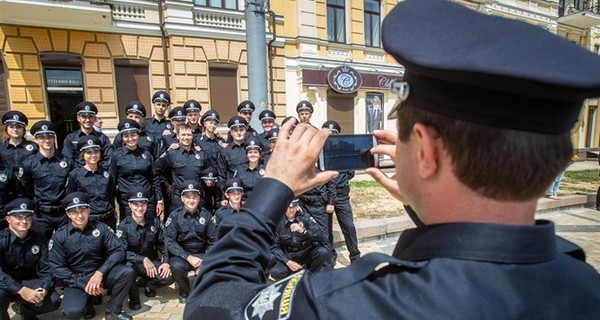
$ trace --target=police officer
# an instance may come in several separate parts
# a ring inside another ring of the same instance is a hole
[[[259,120],[261,121],[261,125],[264,131],[258,135],[262,142],[265,147],[265,152],[271,152],[268,141],[266,137],[272,129],[276,127],[276,123],[275,122],[276,116],[274,112],[270,110],[263,110],[259,115]]]
[[[56,126],[51,122],[46,120],[42,120],[35,123],[31,128],[31,132],[39,146],[39,152],[29,158],[24,162],[20,172],[19,181],[28,195],[33,198],[37,206],[37,211],[33,218],[34,222],[32,228],[37,232],[45,236],[49,239],[53,231],[67,222],[61,202],[66,194],[66,186],[69,173],[74,167],[72,160],[64,155],[57,153],[55,148],[56,130]]]
[[[24,160],[37,152],[38,148],[36,143],[26,139],[26,128],[28,124],[28,119],[26,115],[21,112],[16,110],[12,110],[5,113],[2,118],[2,122],[4,125],[4,131],[9,140],[0,143],[0,158],[2,161],[2,166],[11,172],[16,173],[15,171],[19,168]]]
[[[264,148],[260,139],[256,137],[251,137],[244,142],[244,147],[246,151],[246,163],[243,164],[237,167],[233,176],[238,178],[243,182],[244,190],[244,200],[249,196],[257,183],[265,175],[265,167],[261,162],[262,149]]]
[[[82,101],[75,106],[76,118],[80,127],[66,136],[63,143],[62,154],[78,166],[83,166],[83,161],[80,156],[77,148],[77,144],[80,138],[87,135],[94,135],[99,138],[101,142],[102,158],[99,164],[105,168],[108,168],[110,159],[113,149],[112,145],[108,137],[104,133],[94,130],[93,126],[96,120],[96,116],[98,112],[98,108],[92,102]]]
[[[355,176],[355,171],[342,171],[327,184],[330,190],[330,198],[326,207],[326,211],[331,221],[331,215],[335,212],[338,222],[343,234],[347,249],[349,252],[349,258],[351,263],[355,262],[360,256],[360,251],[358,247],[358,243],[355,225],[354,224],[352,208],[349,195],[350,191],[350,180]],[[336,121],[330,120],[321,125],[323,129],[329,129],[333,134],[337,134],[341,132],[341,127]],[[330,220],[329,225],[329,230],[330,240],[333,241],[332,232],[332,223]]]
[[[237,106],[238,116],[242,118],[246,121],[246,127],[245,138],[248,138],[252,136],[257,136],[258,134],[255,129],[250,126],[251,119],[256,108],[253,102],[249,100],[244,100]],[[232,136],[232,132],[230,131],[227,137],[227,143],[232,143],[234,140]]]
[[[101,296],[106,288],[111,290],[111,296],[106,305],[106,319],[111,319],[125,320],[134,318],[122,311],[122,305],[127,296],[130,287],[135,281],[135,273],[129,266],[125,265],[126,253],[125,248],[110,228],[102,222],[94,221],[89,221],[90,199],[85,193],[75,192],[67,195],[63,201],[63,205],[70,222],[55,232],[49,244],[50,264],[55,277],[61,280],[65,286],[63,300],[63,317],[67,319],[93,318],[96,314],[90,298]]]
[[[320,271],[326,264],[330,260],[329,255],[329,250],[323,244],[328,242],[327,238],[313,218],[301,211],[299,207],[299,200],[295,199],[289,205],[286,211],[284,218],[279,221],[276,229],[274,242],[271,251],[275,257],[275,262],[270,271],[271,277],[277,280],[287,277],[290,274],[305,268],[313,272]]]
[[[219,189],[217,180],[218,174],[216,170],[211,167],[207,167],[199,173],[201,183],[202,183],[203,194],[203,207],[213,214],[214,214],[217,209],[221,207],[220,203],[223,198],[223,192]]]
[[[144,124],[144,118],[146,115],[146,108],[141,102],[133,100],[128,103],[125,108],[127,118],[136,121],[140,126],[138,142],[138,145],[141,149],[146,150],[156,159],[160,154],[161,148],[160,142],[163,136],[157,138],[145,131]],[[113,147],[115,150],[123,146],[122,135],[118,132],[113,141]]]
[[[7,225],[4,214],[5,205],[17,196],[16,195],[18,189],[18,185],[15,178],[13,174],[13,170],[1,166],[1,161],[0,164],[0,231],[7,227]]]
[[[200,137],[202,133],[202,129],[199,122],[200,118],[200,112],[202,109],[202,105],[197,101],[192,99],[185,102],[183,106],[186,112],[186,116],[187,124],[192,128],[192,132],[194,137]]]
[[[145,213],[147,209],[148,199],[148,192],[140,188],[135,188],[129,193],[128,202],[132,215],[127,217],[120,223],[116,234],[127,251],[127,261],[128,263],[145,284],[144,291],[146,297],[155,297],[157,288],[169,285],[173,283],[169,262],[168,253],[165,246],[163,246],[162,239],[163,230],[160,223],[160,219],[154,216],[146,217]],[[132,311],[141,309],[141,305],[138,286],[132,285],[129,291],[129,307]],[[159,250],[161,254],[159,257]]]
[[[374,131],[380,143],[371,152],[390,156],[396,164],[397,174],[392,178],[374,167],[366,170],[396,198],[412,207],[421,226],[403,231],[392,256],[376,253],[367,254],[348,268],[318,273],[300,272],[267,287],[261,272],[269,260],[269,237],[285,206],[294,196],[335,176],[335,171],[314,173],[314,163],[330,132],[299,124],[289,133],[293,125],[283,125],[280,139],[267,168],[267,174],[237,215],[218,226],[222,237],[206,255],[201,276],[186,306],[184,318],[191,319],[199,315],[224,319],[308,318],[365,319],[541,319],[598,318],[600,314],[600,274],[587,264],[581,248],[555,235],[553,222],[535,219],[536,203],[552,180],[569,164],[572,153],[571,129],[577,121],[584,98],[600,96],[600,57],[537,26],[485,14],[446,0],[405,0],[390,11],[382,25],[383,47],[406,68],[403,79],[391,85],[401,102],[391,109],[391,118],[397,118],[397,132]],[[562,72],[553,72],[559,64]]]
[[[175,281],[179,287],[179,303],[185,303],[189,294],[190,288],[188,276],[188,272],[193,270],[197,275],[203,262],[202,258],[206,252],[214,242],[215,226],[212,220],[212,215],[205,209],[201,207],[201,184],[194,180],[189,180],[184,182],[181,191],[181,196],[183,204],[183,208],[172,212],[165,224],[165,230],[164,243],[168,250],[170,259],[171,270]]]
[[[156,91],[152,97],[152,104],[154,111],[154,115],[150,118],[146,118],[143,123],[143,126],[148,135],[152,136],[156,139],[159,140],[162,136],[171,134],[173,127],[169,119],[165,118],[171,101],[170,95],[165,91]]]
[[[179,143],[179,148],[175,149],[170,149],[163,153],[155,162],[156,167],[156,171],[161,177],[163,184],[167,186],[168,192],[172,195],[170,211],[179,210],[182,206],[180,192],[183,181],[190,180],[200,181],[199,173],[207,167],[204,151],[198,151],[194,148],[192,128],[187,124],[182,124],[177,127],[177,135]]]
[[[15,302],[16,309],[23,319],[37,319],[36,315],[57,310],[60,305],[60,298],[54,290],[51,271],[48,262],[48,250],[47,241],[44,236],[30,229],[32,224],[32,216],[34,212],[34,205],[32,200],[25,198],[18,198],[7,204],[5,211],[8,228],[0,232],[0,319],[9,319],[7,311],[10,302]]]
[[[297,104],[296,109],[296,110],[300,123],[303,123],[310,124],[310,120],[314,111],[313,105],[308,101],[304,100],[302,100]]]
[[[78,142],[77,147],[84,161],[84,166],[74,169],[69,173],[67,181],[67,193],[79,191],[87,194],[90,198],[90,213],[89,220],[102,222],[109,226],[112,230],[116,230],[116,223],[117,219],[114,205],[116,197],[116,181],[114,176],[110,175],[109,171],[98,165],[102,156],[101,153],[100,140],[94,135],[81,137]]]
[[[178,147],[177,128],[180,125],[186,123],[186,113],[184,107],[176,107],[171,110],[169,114],[171,121],[173,127],[170,134],[163,136],[163,142],[161,150],[161,154],[167,150],[168,148],[172,148],[176,149]]]
[[[197,146],[205,153],[207,160],[207,165],[217,170],[218,166],[218,159],[221,151],[226,145],[222,139],[216,133],[217,126],[220,120],[220,117],[218,112],[214,110],[208,110],[202,115],[201,120],[202,126],[204,127],[204,131],[200,138],[195,138],[194,141]]]
[[[273,150],[275,147],[279,133],[279,128],[272,128],[265,137],[265,141],[266,139],[269,147],[267,151],[263,153],[262,158],[263,164],[266,166]]]
[[[236,213],[240,210],[242,204],[242,200],[244,192],[244,188],[242,180],[238,178],[231,178],[226,181],[223,191],[223,193],[227,201],[227,205],[221,207],[215,212],[214,219],[215,227],[218,228],[218,226],[223,220]],[[217,238],[215,235],[215,239]]]
[[[229,143],[227,147],[221,151],[218,163],[219,187],[223,188],[225,181],[234,176],[236,168],[247,161],[244,145],[246,138],[247,123],[245,119],[239,116],[233,116],[228,122],[229,132],[232,136],[233,141]]]
[[[164,209],[164,204],[162,198],[161,184],[160,177],[155,169],[154,160],[152,156],[149,152],[138,147],[140,125],[136,121],[129,119],[123,119],[118,123],[118,128],[123,138],[124,146],[116,150],[113,154],[111,159],[110,174],[117,180],[120,217],[122,219],[131,214],[127,202],[127,193],[134,188],[141,187],[150,192],[150,195],[147,215],[159,215],[163,213]]]

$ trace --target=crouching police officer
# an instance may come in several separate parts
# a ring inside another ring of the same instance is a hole
[[[212,216],[206,209],[201,206],[201,187],[200,183],[194,180],[187,180],[182,184],[181,195],[181,199],[183,203],[183,208],[172,212],[165,224],[165,233],[164,242],[169,252],[171,269],[175,281],[179,286],[179,303],[185,303],[190,290],[190,285],[187,273],[193,270],[198,274],[203,257],[207,250],[214,243],[213,237],[215,233],[215,226],[212,220]]]
[[[168,263],[168,254],[165,247],[162,244],[162,235],[163,231],[158,217],[154,216],[145,216],[148,202],[148,192],[140,188],[136,188],[129,193],[128,204],[131,210],[132,214],[120,222],[117,232],[117,236],[121,241],[127,251],[127,258],[128,264],[132,266],[133,270],[141,277],[145,284],[144,291],[146,297],[156,297],[155,290],[159,287],[167,286],[173,283],[170,267]],[[129,307],[132,311],[141,309],[141,304],[139,294],[139,288],[135,285],[131,285],[129,293]],[[158,252],[160,248],[162,257],[160,259]]]
[[[105,288],[111,290],[112,294],[106,305],[106,319],[128,320],[133,318],[122,311],[122,305],[135,278],[135,272],[128,266],[124,264],[126,256],[125,249],[119,240],[106,224],[98,221],[89,221],[90,205],[90,199],[85,193],[75,192],[66,196],[62,203],[70,221],[54,233],[49,244],[50,265],[56,278],[62,280],[65,287],[63,299],[63,317],[67,319],[92,319],[95,315],[95,311],[91,302],[93,297],[101,296]]]
[[[275,256],[276,260],[270,271],[272,277],[276,280],[282,279],[292,273],[302,269],[306,266],[312,273],[321,270],[330,258],[330,252],[323,244],[328,241],[323,231],[318,225],[313,218],[299,210],[299,200],[295,199],[289,205],[285,214],[285,218],[281,219],[278,224],[276,229],[275,238],[271,251]]]
[[[25,319],[37,319],[36,315],[57,310],[60,304],[60,298],[53,288],[52,276],[48,262],[48,252],[47,241],[44,236],[30,229],[32,224],[32,218],[34,205],[32,200],[25,198],[19,198],[12,201],[5,206],[6,219],[9,228],[0,231],[0,319],[9,319],[7,311],[10,302],[15,302],[14,309]]]

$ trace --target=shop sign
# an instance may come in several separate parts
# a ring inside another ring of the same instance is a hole
[[[327,80],[330,87],[338,93],[347,94],[356,92],[361,87],[362,83],[362,78],[359,72],[353,68],[348,66],[343,65],[330,70],[327,76]]]

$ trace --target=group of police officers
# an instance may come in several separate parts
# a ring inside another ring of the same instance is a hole
[[[4,215],[0,229],[0,319],[8,319],[9,302],[13,302],[13,310],[25,319],[35,319],[36,315],[56,310],[61,306],[61,300],[54,287],[63,287],[62,310],[64,319],[92,319],[95,315],[94,305],[102,304],[103,292],[110,296],[106,305],[106,319],[133,319],[122,308],[127,297],[129,310],[141,310],[139,287],[143,287],[145,297],[154,297],[158,288],[177,282],[179,290],[179,302],[185,303],[190,291],[189,272],[199,273],[204,254],[219,238],[218,226],[225,218],[238,213],[246,198],[265,173],[265,166],[276,143],[279,131],[273,111],[265,110],[258,115],[264,131],[259,134],[249,124],[256,106],[250,101],[242,101],[237,108],[238,114],[228,120],[229,133],[224,138],[216,130],[221,118],[216,110],[207,110],[200,116],[202,107],[196,100],[189,100],[181,107],[175,107],[166,115],[172,100],[166,91],[158,91],[152,97],[154,116],[146,118],[146,107],[140,101],[132,101],[126,105],[127,118],[118,123],[118,133],[112,142],[96,125],[98,109],[92,102],[82,101],[75,108],[79,128],[66,136],[61,151],[57,150],[56,125],[46,120],[37,121],[29,130],[35,141],[26,140],[27,116],[18,110],[9,111],[2,117],[7,140],[0,145],[0,211]],[[349,180],[354,176],[353,172],[342,172],[326,185],[318,186],[291,202],[275,233],[270,272],[272,278],[279,279],[304,268],[314,272],[333,267],[337,258],[332,235],[332,213],[336,213],[353,263],[360,256],[349,198]],[[314,107],[307,101],[301,101],[296,108],[300,122],[309,123]],[[322,125],[336,134],[342,130],[336,121],[327,121]]]

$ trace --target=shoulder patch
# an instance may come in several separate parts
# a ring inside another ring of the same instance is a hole
[[[294,297],[294,292],[305,271],[306,270],[301,270],[267,287],[257,294],[246,306],[244,312],[246,319],[258,319],[262,320],[267,319],[289,319],[293,305]]]
[[[117,229],[116,235],[118,238],[122,238],[121,237],[123,233],[123,231],[119,229],[118,231]]]
[[[50,240],[48,246],[48,250],[51,251],[53,246],[53,240]]]
[[[165,152],[163,152],[160,156],[160,158],[164,158],[167,154],[166,150]]]
[[[170,224],[172,220],[170,217],[169,217],[165,223],[165,227],[168,227]]]

